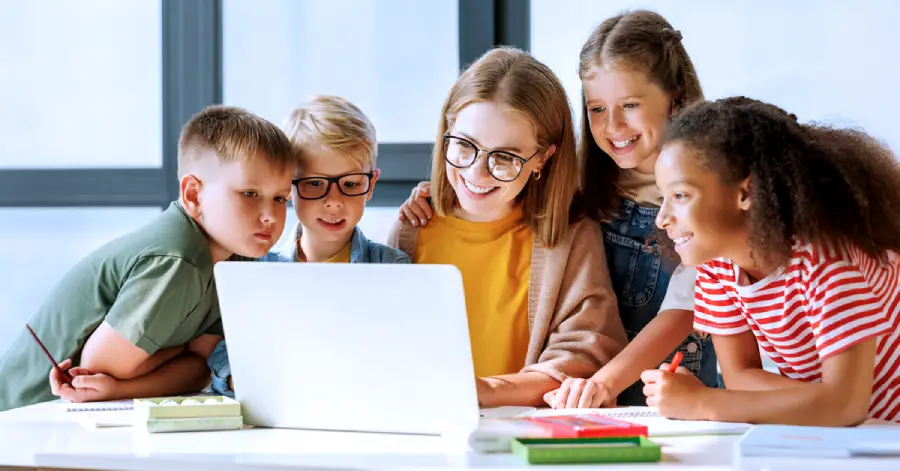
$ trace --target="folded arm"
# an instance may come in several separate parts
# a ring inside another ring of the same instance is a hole
[[[876,351],[876,340],[871,338],[827,358],[822,363],[822,381],[809,383],[776,376],[761,369],[758,352],[755,361],[751,361],[750,344],[746,339],[728,339],[729,344],[743,342],[743,362],[725,348],[721,349],[722,341],[714,337],[717,352],[725,353],[726,363],[722,364],[723,375],[729,390],[705,388],[702,403],[702,415],[711,420],[754,423],[771,423],[801,425],[846,426],[859,424],[867,418],[873,382]]]

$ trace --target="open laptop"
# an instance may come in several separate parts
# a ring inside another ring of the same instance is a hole
[[[476,429],[480,421],[462,279],[457,268],[447,265],[418,265],[222,262],[215,265],[215,277],[235,391],[247,424],[271,427],[438,435]]]

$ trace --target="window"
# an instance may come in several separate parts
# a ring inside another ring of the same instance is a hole
[[[0,82],[0,168],[160,167],[162,162],[161,137],[161,12],[159,0],[90,0],[75,2],[60,0],[5,2],[0,17],[0,29],[8,40],[0,41],[0,61],[3,65]]]
[[[893,84],[900,73],[900,62],[887,58],[896,57],[895,44],[900,44],[900,31],[894,24],[900,13],[900,4],[870,0],[847,2],[831,0],[821,2],[781,2],[773,0],[758,2],[692,2],[689,7],[682,3],[659,0],[634,1],[620,0],[556,2],[552,0],[531,0],[531,44],[534,55],[549,65],[561,78],[580,119],[580,82],[577,76],[577,59],[581,47],[593,28],[605,19],[627,9],[647,8],[659,12],[684,34],[683,41],[695,64],[707,98],[744,95],[771,102],[796,114],[801,121],[822,121],[837,125],[855,125],[884,140],[896,151],[900,151],[900,120],[894,110],[900,107],[900,90]]]
[[[342,96],[358,105],[374,122],[380,143],[433,142],[444,98],[458,75],[458,2],[453,0],[337,0],[325,2],[317,0],[271,0],[263,3],[238,0],[223,0],[223,17],[224,102],[247,108],[280,125],[294,108],[312,94],[333,94]]]

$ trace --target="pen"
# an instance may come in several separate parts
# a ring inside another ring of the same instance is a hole
[[[669,372],[674,373],[679,365],[679,364],[682,359],[683,355],[681,351],[677,351],[674,355],[671,363],[669,367]]]
[[[71,386],[72,386],[72,377],[66,372],[62,370],[49,352],[37,336],[31,327],[26,323],[25,325],[28,330],[49,359],[54,368],[57,372],[59,376],[61,381]]]

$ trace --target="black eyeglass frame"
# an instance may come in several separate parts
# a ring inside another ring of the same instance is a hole
[[[373,171],[366,173],[352,173],[331,177],[318,176],[306,177],[292,180],[292,185],[296,188],[298,197],[304,200],[316,200],[325,198],[330,193],[332,184],[336,185],[341,194],[348,197],[362,196],[368,193],[371,188],[371,182],[375,175]],[[327,186],[322,196],[314,198],[310,198],[302,196],[299,184],[305,181],[311,180],[322,180],[327,182]],[[348,194],[339,183],[341,179],[355,176],[363,176],[367,177],[367,181],[366,190],[360,193]]]
[[[468,139],[447,133],[443,137],[443,148],[444,160],[452,166],[459,169],[468,168],[475,164],[482,153],[485,153],[484,161],[487,172],[496,180],[506,183],[514,181],[520,176],[522,171],[527,163],[543,150],[542,148],[537,149],[529,158],[524,158],[508,151],[498,150],[488,151],[479,147]],[[500,153],[518,160],[521,166],[515,176],[511,179],[507,180],[499,178],[491,171],[489,163],[491,155],[496,153]],[[462,141],[473,147],[476,153],[471,163],[463,166],[455,164],[448,159],[447,150],[449,139],[454,139]]]

